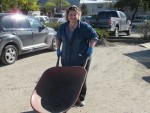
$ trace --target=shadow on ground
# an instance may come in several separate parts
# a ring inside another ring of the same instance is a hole
[[[139,51],[131,53],[125,54],[123,54],[133,59],[147,67],[149,70],[150,68],[150,50],[142,50],[144,51]]]
[[[144,76],[146,77],[142,77],[142,79],[149,83],[150,83],[150,76]]]

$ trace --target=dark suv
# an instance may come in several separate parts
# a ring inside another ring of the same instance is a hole
[[[56,32],[54,29],[44,26],[41,22],[34,18],[29,16],[16,14],[2,13],[0,13],[0,61],[4,64],[13,64],[17,59],[18,55],[35,51],[45,49],[56,50],[56,46],[55,41]]]

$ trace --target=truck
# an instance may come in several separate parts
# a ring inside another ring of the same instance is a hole
[[[128,35],[131,35],[131,29],[132,29],[131,25],[131,21],[124,12],[116,10],[105,10],[98,12],[99,13],[95,16],[97,17],[93,19],[90,19],[89,24],[90,24],[94,27],[104,29],[108,31],[109,31],[110,35],[113,36],[118,37],[120,32],[124,32]]]

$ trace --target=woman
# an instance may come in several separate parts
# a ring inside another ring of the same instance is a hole
[[[60,26],[57,33],[56,40],[57,54],[58,58],[60,55],[61,57],[62,66],[82,66],[84,65],[87,58],[89,57],[85,70],[88,72],[91,60],[91,57],[93,52],[93,48],[95,45],[98,39],[98,36],[96,32],[91,26],[84,22],[80,21],[81,13],[81,11],[77,6],[73,5],[66,10],[66,16],[67,22],[66,22],[61,25]],[[78,100],[75,105],[80,106],[84,106],[85,104],[84,100],[85,98],[87,88],[86,87],[86,80],[83,86]],[[60,50],[61,45],[62,43],[62,50]]]

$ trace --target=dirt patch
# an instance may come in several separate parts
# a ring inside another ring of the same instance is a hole
[[[87,87],[88,87],[86,99],[86,106],[77,108],[74,107],[69,110],[68,113],[149,113],[150,105],[150,72],[149,67],[150,69],[150,50],[142,47],[137,44],[131,45],[133,44],[119,44],[118,42],[112,43],[103,41],[105,42],[105,46],[99,44],[94,50],[90,69],[87,80]],[[0,106],[0,113],[35,113],[32,108],[30,104],[30,100],[32,92],[36,85],[38,80],[46,69],[56,66],[57,57],[56,56],[56,52],[43,51],[39,52],[35,52],[33,55],[30,54],[20,57],[18,61],[13,65],[3,66],[0,67]]]

